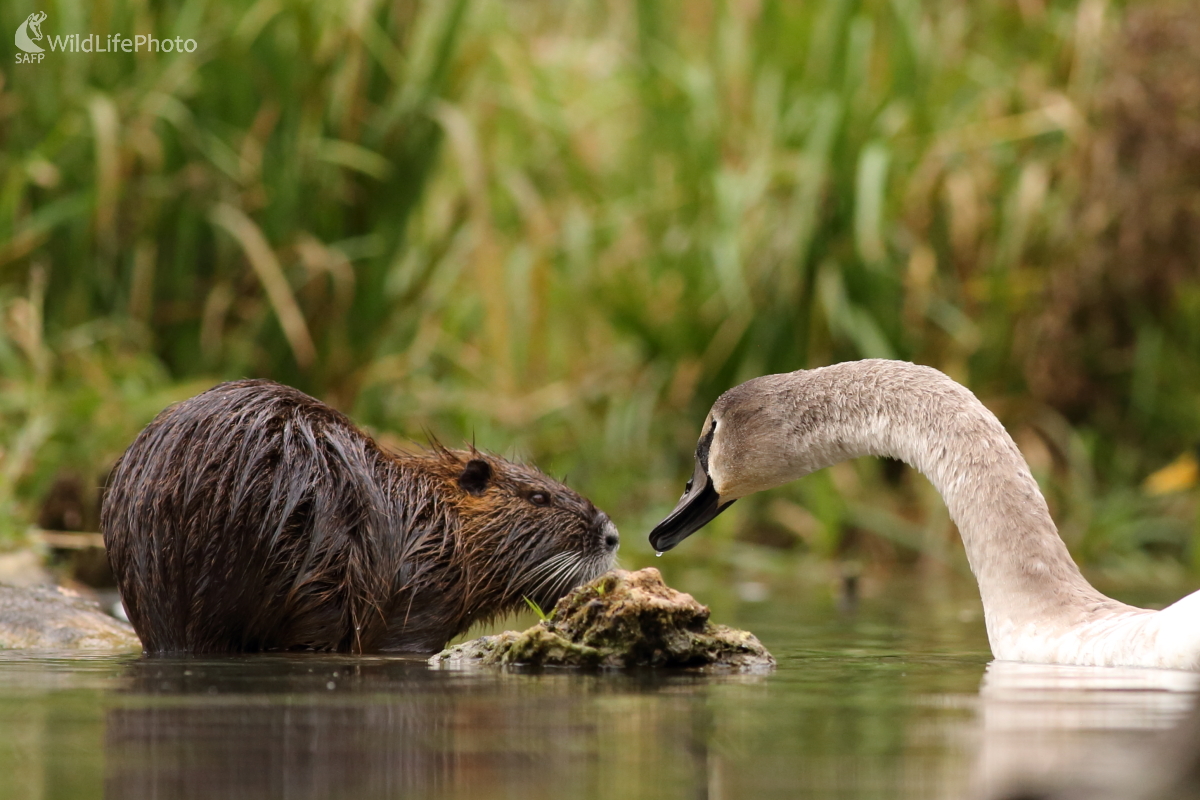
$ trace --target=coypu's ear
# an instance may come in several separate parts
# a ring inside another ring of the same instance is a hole
[[[484,493],[492,476],[492,468],[486,460],[475,458],[468,461],[458,480],[459,486],[467,493],[478,496]]]

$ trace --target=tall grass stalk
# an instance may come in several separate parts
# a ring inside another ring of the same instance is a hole
[[[751,376],[861,357],[901,357],[936,365],[969,384],[1012,422],[1021,442],[1042,442],[1051,488],[1074,463],[1057,455],[1054,430],[1095,429],[1119,444],[1093,451],[1099,469],[1131,486],[1169,447],[1142,453],[1111,419],[1064,419],[1049,406],[1024,403],[1030,335],[1061,261],[1077,251],[1083,152],[1096,135],[1093,106],[1110,40],[1125,12],[1096,0],[1021,2],[839,0],[825,3],[590,0],[574,4],[432,3],[199,2],[165,7],[119,0],[104,9],[64,0],[52,9],[47,29],[180,31],[202,43],[193,55],[56,55],[34,68],[5,66],[0,125],[0,281],[8,322],[0,353],[8,402],[2,493],[26,515],[66,457],[99,475],[159,401],[221,378],[264,374],[315,392],[395,439],[435,434],[537,459],[623,518],[632,541],[676,496],[704,410],[723,389]],[[743,503],[715,527],[728,533],[750,518],[770,521],[833,556],[846,529],[880,517],[856,507],[880,507],[877,470],[865,465],[781,495],[782,504]],[[1200,345],[1166,328],[1193,329],[1195,317],[1144,321],[1133,369],[1156,385],[1129,393],[1136,429],[1161,442],[1161,425],[1182,420],[1163,362]],[[933,550],[952,533],[935,501],[905,478],[884,504],[896,521],[917,518],[935,526]],[[84,340],[105,366],[99,372],[74,361],[70,343]],[[71,433],[94,422],[103,402],[102,442],[76,443]],[[21,344],[38,303],[39,354]],[[109,404],[115,384],[145,402]],[[1055,489],[1054,501],[1071,514],[1071,492]],[[16,8],[0,13],[7,30],[21,22]],[[30,461],[20,443],[42,442]],[[1200,435],[1196,414],[1184,435]]]

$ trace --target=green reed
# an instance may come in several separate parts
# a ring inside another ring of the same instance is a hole
[[[1080,205],[1106,49],[1125,12],[1098,2],[875,1],[646,3],[604,0],[546,6],[495,2],[361,4],[187,2],[162,6],[119,0],[103,10],[63,0],[45,23],[46,30],[167,31],[197,38],[198,52],[182,55],[57,55],[40,66],[5,66],[0,127],[0,288],[7,310],[1,347],[6,428],[0,492],[8,517],[24,525],[55,474],[69,466],[95,481],[160,405],[219,379],[259,374],[297,385],[347,410],[390,441],[433,435],[535,459],[613,511],[634,543],[679,492],[706,406],[725,388],[755,375],[862,357],[901,357],[935,365],[972,386],[1009,424],[1044,480],[1073,544],[1103,559],[1091,539],[1136,541],[1119,522],[1098,535],[1085,507],[1098,498],[1126,495],[1137,509],[1179,520],[1194,512],[1185,501],[1165,511],[1133,490],[1120,494],[1200,432],[1200,418],[1182,400],[1198,383],[1177,368],[1200,349],[1198,304],[1143,315],[1131,360],[1105,372],[1113,399],[1093,414],[1065,414],[1030,396],[1029,373],[1054,276],[1079,253]],[[752,524],[831,557],[844,555],[854,530],[878,534],[884,551],[941,554],[953,535],[935,496],[908,475],[895,482],[863,463],[739,506],[715,524],[715,543]],[[1078,492],[1081,472],[1094,476],[1093,490]],[[11,10],[0,21],[13,30],[22,16]],[[1189,539],[1173,532],[1168,551]]]

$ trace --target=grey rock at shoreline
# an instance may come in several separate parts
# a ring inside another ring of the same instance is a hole
[[[55,586],[55,579],[43,565],[41,557],[31,549],[25,549],[12,552],[0,553],[0,585],[5,585],[18,587],[41,586]]]
[[[87,649],[141,651],[141,643],[130,626],[104,613],[97,604],[61,587],[16,587],[0,584],[0,649]]]

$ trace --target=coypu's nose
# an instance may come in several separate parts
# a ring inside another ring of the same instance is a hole
[[[611,553],[615,553],[619,549],[620,539],[619,532],[615,525],[607,515],[601,511],[597,511],[596,521],[602,532],[602,539],[605,550]]]

